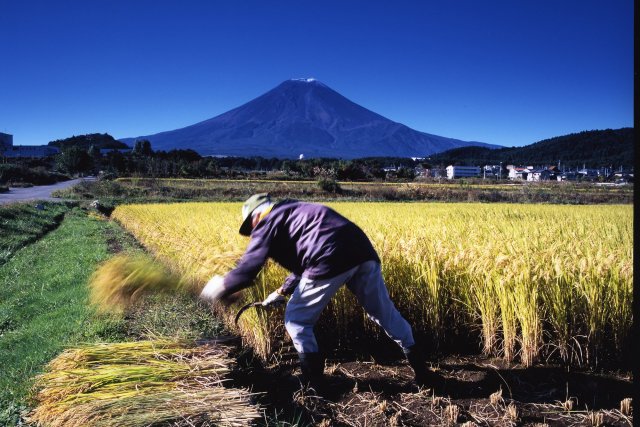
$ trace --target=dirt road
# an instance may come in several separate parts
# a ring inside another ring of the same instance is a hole
[[[10,187],[9,192],[0,193],[0,205],[21,202],[40,200],[53,201],[62,199],[52,197],[52,192],[56,190],[67,188],[86,180],[94,180],[94,177],[86,177],[57,183],[52,185],[36,186],[25,188],[20,188]]]

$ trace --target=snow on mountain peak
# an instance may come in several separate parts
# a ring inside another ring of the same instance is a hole
[[[289,82],[308,84],[316,86],[320,86],[325,87],[327,86],[315,78],[311,77],[309,78],[296,78],[288,80],[291,81]]]
[[[310,83],[318,81],[314,78],[295,78],[290,80],[294,81],[305,82]]]

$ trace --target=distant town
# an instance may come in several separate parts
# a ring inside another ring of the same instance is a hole
[[[468,178],[497,179],[504,179],[526,181],[532,182],[537,181],[551,181],[602,180],[623,183],[633,182],[634,172],[620,167],[617,171],[613,168],[580,168],[563,168],[560,164],[552,166],[535,166],[495,165],[473,166],[458,166],[450,165],[445,168],[425,169],[420,167],[416,168],[416,175],[426,177],[446,177],[447,179]]]
[[[559,161],[556,165],[490,164],[447,164],[429,157],[404,159],[386,158],[342,160],[336,159],[305,159],[304,154],[300,154],[297,160],[249,158],[238,158],[226,156],[201,156],[192,150],[173,150],[169,152],[153,152],[149,141],[137,141],[135,147],[129,147],[106,134],[94,134],[76,137],[37,146],[14,145],[12,134],[0,133],[0,163],[35,161],[39,168],[50,167],[68,175],[97,173],[125,176],[129,174],[155,176],[178,176],[211,177],[247,175],[259,176],[282,172],[303,178],[329,178],[347,180],[386,179],[445,179],[449,180],[468,179],[526,181],[593,181],[621,185],[634,182],[634,168],[611,165],[607,167],[589,168],[585,164],[581,167],[568,167]],[[8,171],[2,177],[3,182],[10,182],[12,177]],[[70,147],[76,147],[75,158],[69,159]],[[185,163],[194,164],[198,166],[185,167]],[[175,164],[180,164],[178,173]],[[305,163],[313,166],[304,168]]]

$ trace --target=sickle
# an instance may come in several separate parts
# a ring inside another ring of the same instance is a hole
[[[283,304],[283,301],[279,301],[267,306],[264,306],[261,301],[257,301],[259,302],[252,302],[247,304],[240,308],[235,317],[234,321],[236,325],[243,312],[252,307],[259,307],[263,309],[268,309],[272,307],[272,306],[279,305]]]
[[[248,308],[262,306],[262,302],[252,302],[243,306],[237,313],[234,321],[237,326],[237,324],[239,319],[243,312],[247,310]]]

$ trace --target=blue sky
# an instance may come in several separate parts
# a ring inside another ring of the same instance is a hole
[[[362,106],[415,129],[442,136],[512,146],[529,144],[547,138],[585,130],[633,126],[633,4],[632,0],[412,1],[169,1],[125,0],[57,1],[8,0],[0,2],[0,132],[13,133],[15,145],[45,144],[52,140],[86,133],[107,132],[117,138],[132,137],[179,128],[219,115],[258,96],[290,78],[314,77]]]

